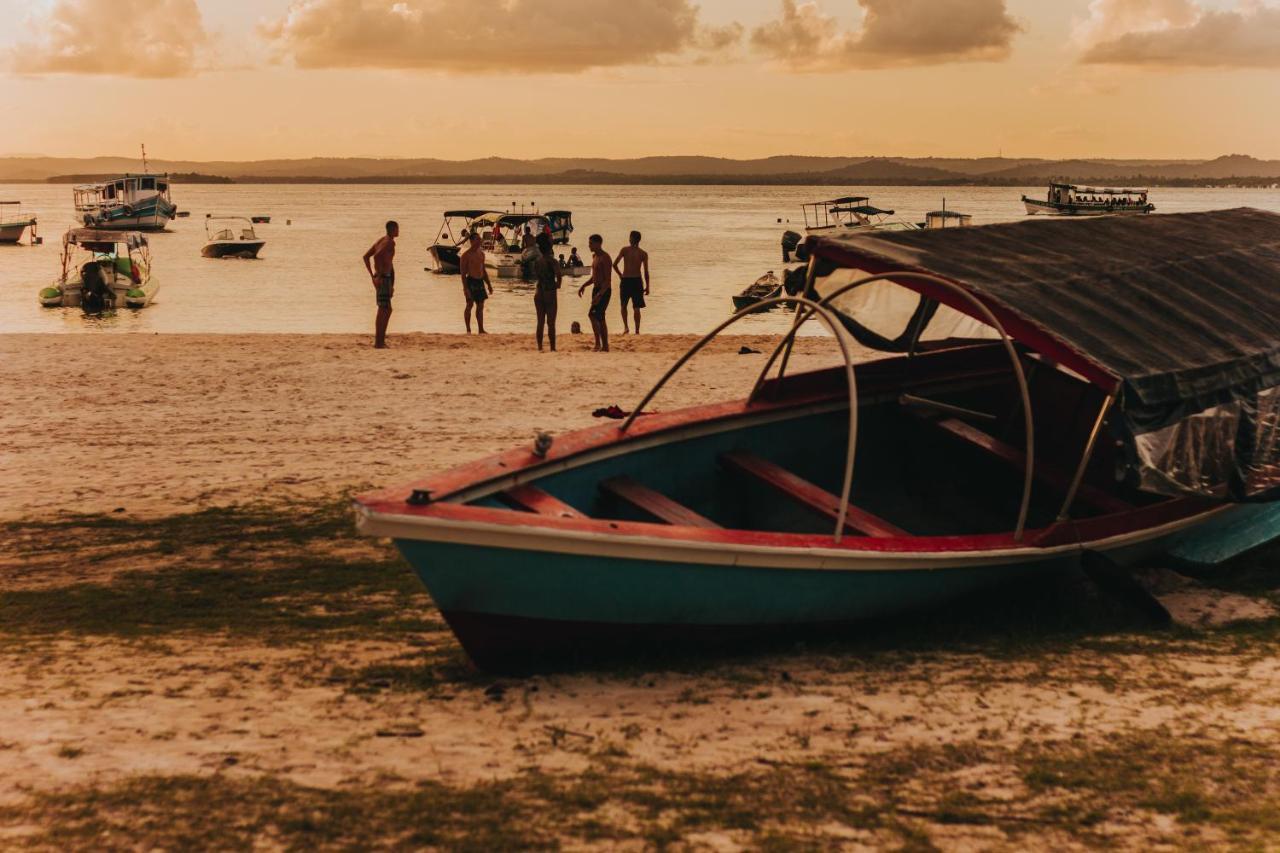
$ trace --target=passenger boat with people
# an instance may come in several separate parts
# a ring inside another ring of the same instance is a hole
[[[783,282],[773,271],[769,271],[739,293],[733,296],[732,300],[735,311],[750,309],[757,311],[763,311],[775,306],[757,307],[761,303],[780,295],[783,287]]]
[[[37,230],[37,216],[33,213],[23,211],[21,201],[14,200],[10,201],[0,201],[0,243],[16,244],[20,242],[24,234],[30,229],[32,244],[38,242]]]
[[[547,667],[643,644],[842,625],[942,604],[966,593],[1044,574],[1080,572],[1123,581],[1131,564],[1160,554],[1207,567],[1280,536],[1280,372],[1280,215],[1250,210],[900,232],[811,235],[807,296],[769,300],[795,306],[797,316],[745,398],[644,415],[666,382],[716,335],[748,315],[745,310],[724,321],[675,363],[623,421],[553,436],[415,482],[357,498],[358,527],[367,534],[391,538],[414,568],[467,653],[483,668],[513,670]],[[796,332],[808,320],[826,325],[840,365],[799,375],[786,372]],[[850,339],[886,354],[855,367]],[[1043,258],[1072,258],[1069,270]]]
[[[200,251],[202,256],[208,258],[232,258],[255,259],[265,244],[265,240],[258,237],[251,219],[243,216],[206,214],[205,224],[207,242]]]
[[[171,185],[167,174],[127,174],[107,181],[73,187],[74,208],[85,227],[101,230],[146,231],[162,231],[175,216],[177,211],[171,196]]]
[[[459,269],[459,259],[461,252],[466,249],[467,237],[474,221],[487,215],[500,216],[500,214],[480,209],[465,209],[444,211],[442,223],[434,242],[428,249],[434,264],[434,271],[442,273],[457,273]]]
[[[1064,183],[1051,183],[1045,200],[1034,199],[1025,195],[1021,197],[1029,215],[1043,214],[1073,216],[1088,216],[1146,214],[1155,211],[1155,206],[1148,201],[1149,190],[1082,187]]]
[[[536,248],[532,246],[524,247],[523,240],[526,229],[532,237],[550,229],[550,221],[546,215],[538,213],[487,213],[473,220],[472,227],[480,234],[486,255],[486,264],[498,278],[530,279],[530,265]]]
[[[63,238],[60,275],[55,283],[39,291],[39,302],[46,307],[80,307],[87,313],[98,313],[118,307],[140,309],[148,306],[160,287],[152,273],[149,246],[146,236],[137,232],[124,232],[77,228],[67,231]]]

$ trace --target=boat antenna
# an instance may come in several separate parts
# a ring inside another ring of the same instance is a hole
[[[143,171],[144,174],[149,172],[147,161],[147,157],[145,149],[145,143],[141,143],[141,148]]]

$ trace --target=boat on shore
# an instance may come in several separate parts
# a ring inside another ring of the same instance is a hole
[[[478,209],[444,211],[442,223],[434,242],[427,250],[433,261],[435,271],[441,273],[457,273],[459,269],[459,259],[461,252],[465,250],[468,237],[473,224],[480,217],[501,215],[490,211]]]
[[[207,241],[201,250],[201,256],[208,258],[232,258],[255,259],[265,244],[265,240],[257,236],[251,218],[240,216],[206,214],[205,224]]]
[[[21,201],[0,201],[0,244],[15,244],[21,242],[23,235],[30,229],[31,241],[34,245],[38,240],[36,232],[37,226],[37,216],[33,213],[23,211],[21,207]],[[11,211],[5,209],[10,207]]]
[[[110,180],[72,187],[75,211],[85,227],[98,230],[143,231],[163,231],[178,211],[171,198],[171,186],[168,176],[163,174],[127,174]]]
[[[1024,195],[1021,199],[1029,215],[1043,214],[1069,216],[1090,216],[1150,214],[1156,207],[1148,201],[1149,190],[1082,187],[1064,183],[1051,183],[1045,200],[1034,199]]]
[[[149,246],[146,236],[137,232],[124,232],[77,228],[64,233],[60,275],[53,285],[41,289],[38,298],[44,307],[80,307],[87,313],[98,313],[120,307],[139,309],[147,307],[159,289],[159,283],[152,274]]]
[[[742,311],[767,300],[775,298],[781,294],[783,286],[783,282],[773,271],[769,271],[739,293],[731,297],[735,311]],[[775,306],[770,305],[756,310],[763,311]]]
[[[1090,570],[1122,574],[1137,561],[1163,554],[1208,568],[1280,534],[1280,433],[1270,427],[1280,419],[1280,335],[1271,318],[1280,315],[1280,254],[1274,250],[1280,215],[1248,209],[1210,213],[900,232],[831,233],[811,237],[807,297],[774,299],[796,307],[797,321],[769,358],[746,398],[639,416],[689,358],[744,314],[727,319],[676,362],[624,421],[550,437],[355,501],[359,530],[391,539],[411,564],[469,656],[486,670],[535,670],[663,644],[849,624],[943,604],[961,595],[1025,578]],[[844,360],[837,368],[787,375],[789,348],[806,319],[824,323]],[[1072,257],[1070,292],[1063,293],[1059,270],[1039,262],[1045,256]],[[883,355],[853,366],[848,338]],[[1216,308],[1207,326],[1205,302]]]

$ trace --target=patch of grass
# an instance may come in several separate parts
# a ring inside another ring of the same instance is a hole
[[[0,637],[27,638],[68,633],[142,640],[184,633],[223,632],[274,643],[310,637],[403,639],[406,634],[445,631],[420,583],[391,547],[356,536],[346,500],[315,507],[249,505],[214,508],[152,520],[131,519],[110,515],[65,517],[58,520],[10,523],[0,528],[9,556],[50,567],[98,562],[109,564],[110,571],[102,581],[0,592]]]

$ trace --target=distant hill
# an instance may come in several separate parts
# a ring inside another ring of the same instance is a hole
[[[661,156],[626,159],[588,158],[544,158],[529,160],[495,157],[456,161],[433,158],[318,158],[247,161],[150,161],[151,171],[172,173],[178,182],[300,182],[578,184],[806,184],[839,186],[853,184],[934,185],[957,184],[996,185],[1037,185],[1056,178],[1084,183],[1206,184],[1210,183],[1280,183],[1280,161],[1233,154],[1210,160],[1152,160],[1005,158],[816,157],[792,155],[746,160],[701,156]],[[12,156],[0,158],[0,182],[76,181],[140,171],[140,161],[130,157],[65,158]]]

